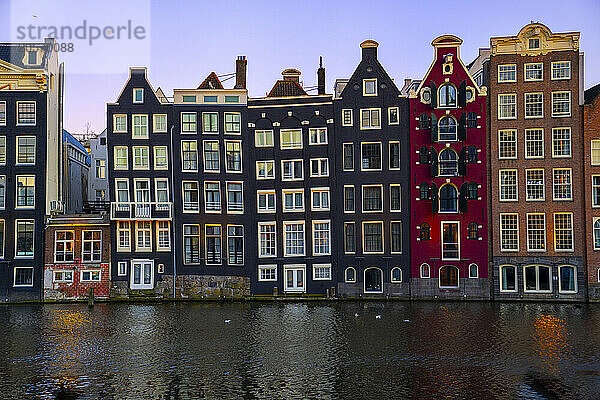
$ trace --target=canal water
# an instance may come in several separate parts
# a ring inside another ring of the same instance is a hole
[[[347,302],[331,303],[312,302],[308,303],[232,303],[98,304],[91,309],[84,305],[0,305],[0,399],[372,399],[600,399],[600,305],[473,303]]]

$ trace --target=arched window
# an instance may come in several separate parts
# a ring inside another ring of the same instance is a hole
[[[431,120],[429,115],[425,113],[421,113],[419,117],[419,129],[430,129],[431,127]]]
[[[474,112],[469,112],[467,115],[467,128],[477,128],[477,114]]]
[[[438,99],[438,103],[439,107],[456,107],[457,103],[456,88],[451,84],[445,84],[440,86]]]
[[[421,200],[425,200],[429,199],[429,184],[426,182],[422,182],[419,187],[419,197]]]
[[[420,267],[420,277],[423,278],[429,278],[430,276],[430,268],[429,264],[425,263],[422,263]]]
[[[567,265],[559,266],[559,292],[568,293],[576,293],[576,272],[575,267]]]
[[[347,267],[345,271],[345,282],[350,283],[356,282],[356,272],[354,268],[352,267]]]
[[[420,236],[420,240],[430,240],[430,226],[429,224],[424,222],[420,226],[419,234]]]
[[[594,230],[594,250],[600,250],[600,219],[597,219],[594,223],[593,232]]]
[[[402,270],[398,267],[393,267],[391,271],[391,282],[394,283],[401,283],[402,281]]]
[[[440,204],[439,211],[442,212],[458,212],[458,192],[456,187],[451,184],[444,184],[440,189],[439,200]]]
[[[429,164],[429,149],[426,147],[424,146],[420,148],[419,153],[419,163],[422,164]]]
[[[375,267],[371,267],[364,270],[364,293],[383,293],[383,273],[381,269]]]
[[[468,199],[473,200],[477,200],[478,198],[478,184],[475,182],[470,182],[468,185]]]
[[[468,233],[467,238],[470,240],[476,240],[479,238],[478,231],[478,224],[475,222],[470,222],[468,226]]]
[[[517,287],[516,278],[516,267],[511,265],[505,265],[500,267],[500,292],[515,292]]]
[[[438,141],[457,141],[457,122],[453,117],[449,116],[443,116],[438,123]]]
[[[439,284],[440,288],[458,288],[459,284],[459,272],[458,268],[454,266],[447,265],[441,267],[439,273]]]
[[[439,176],[458,176],[458,157],[456,152],[452,149],[446,148],[440,152],[439,159]]]
[[[478,160],[478,156],[477,147],[474,145],[470,145],[467,149],[467,161],[470,163],[476,163]]]
[[[473,263],[472,262],[469,266],[469,278],[478,278],[478,268],[477,264]]]

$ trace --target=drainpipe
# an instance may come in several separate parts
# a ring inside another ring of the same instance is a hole
[[[172,221],[171,226],[173,235],[172,248],[173,275],[173,299],[175,299],[176,293],[176,251],[175,247],[177,242],[175,237],[176,233],[175,224],[175,202],[174,195],[175,197],[174,176],[174,154],[173,149],[174,145],[173,140],[173,133],[174,125],[172,125],[170,131],[170,147],[171,171],[171,184],[172,212]]]

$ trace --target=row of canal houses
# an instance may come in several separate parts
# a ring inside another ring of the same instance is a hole
[[[350,78],[336,80],[332,94],[326,93],[325,69],[320,61],[316,87],[305,86],[297,69],[286,69],[265,97],[249,98],[246,87],[247,59],[240,55],[235,62],[235,85],[226,89],[214,71],[196,88],[174,89],[172,97],[150,84],[146,68],[131,68],[129,78],[114,103],[107,104],[107,159],[110,201],[106,214],[72,215],[61,213],[60,147],[54,134],[62,129],[62,71],[51,43],[0,46],[0,187],[3,264],[0,268],[0,299],[6,301],[85,298],[93,287],[96,296],[115,299],[154,298],[336,297],[347,298],[552,300],[567,301],[600,301],[600,85],[583,91],[583,55],[579,50],[579,33],[553,33],[543,24],[530,23],[515,36],[491,38],[489,49],[480,49],[479,57],[467,66],[460,57],[461,38],[446,34],[433,40],[434,59],[421,80],[406,79],[400,88],[377,59],[378,43],[370,39],[361,43],[361,58]]]

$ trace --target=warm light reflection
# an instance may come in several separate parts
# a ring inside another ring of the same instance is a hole
[[[534,335],[534,339],[537,346],[535,350],[544,364],[551,370],[557,371],[557,362],[563,357],[569,346],[566,337],[570,334],[564,321],[553,315],[542,315],[537,317],[534,323],[535,330]]]

